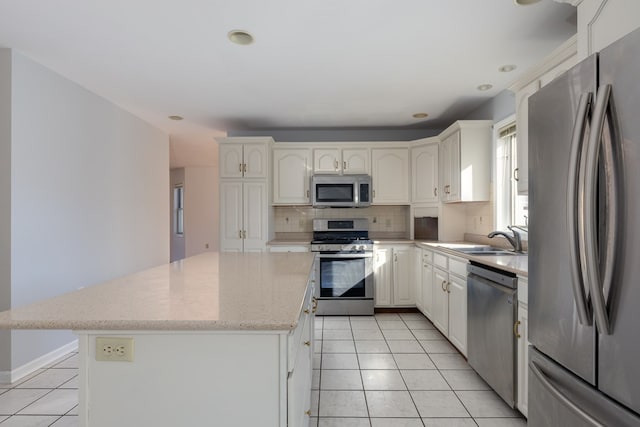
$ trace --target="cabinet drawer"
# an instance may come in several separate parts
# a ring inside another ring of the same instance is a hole
[[[466,278],[467,274],[467,262],[454,258],[449,258],[449,272],[458,276],[462,278]]]
[[[425,250],[423,250],[422,257],[423,263],[430,264],[434,263],[433,262],[433,256],[434,256],[433,252]]]
[[[434,263],[436,266],[441,268],[445,270],[448,270],[448,257],[444,255],[435,252],[434,257]]]
[[[289,333],[288,340],[288,360],[287,364],[289,373],[293,370],[298,352],[299,352],[301,347],[310,347],[312,338],[312,320],[313,316],[312,287],[309,286],[306,293],[304,306],[299,318],[298,323],[295,329]],[[309,344],[304,343],[309,342]]]

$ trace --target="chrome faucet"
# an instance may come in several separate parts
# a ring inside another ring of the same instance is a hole
[[[498,235],[504,236],[512,246],[515,252],[522,253],[522,243],[520,233],[511,226],[506,226],[513,234],[513,236],[508,235],[506,232],[500,231],[494,231],[488,234],[487,237],[492,238]]]

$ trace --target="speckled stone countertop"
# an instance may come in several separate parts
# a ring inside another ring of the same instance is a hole
[[[58,329],[91,330],[289,330],[296,326],[301,311],[314,256],[310,253],[246,253],[242,254],[209,252],[169,264],[164,265],[36,303],[0,313],[0,329]]]
[[[452,255],[504,270],[509,271],[521,276],[528,277],[528,258],[527,254],[494,256],[492,255],[471,255],[455,250],[458,248],[484,246],[480,244],[468,242],[456,242],[452,243],[438,242],[423,242],[415,241],[416,245],[429,249],[437,249]]]

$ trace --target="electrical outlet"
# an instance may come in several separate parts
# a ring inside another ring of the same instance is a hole
[[[96,337],[96,361],[123,361],[134,362],[134,338],[112,337]]]

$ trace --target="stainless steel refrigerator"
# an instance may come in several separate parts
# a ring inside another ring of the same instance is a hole
[[[640,29],[580,63],[534,94],[529,101],[529,207],[530,211],[529,254],[529,336],[531,342],[529,370],[529,426],[640,426]]]

